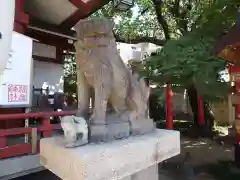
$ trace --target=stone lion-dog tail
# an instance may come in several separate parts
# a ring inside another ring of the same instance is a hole
[[[143,97],[145,101],[149,101],[148,100],[150,93],[150,88],[146,85],[145,78],[143,77],[141,77],[139,81],[139,83],[142,93]]]
[[[138,81],[140,90],[142,95],[143,100],[146,102],[147,102],[150,94],[150,88],[146,85],[145,78],[143,77],[139,77],[139,74],[135,73],[134,72],[133,77]]]

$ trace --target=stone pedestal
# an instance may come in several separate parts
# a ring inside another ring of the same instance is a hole
[[[128,138],[130,135],[130,126],[128,121],[127,120],[123,120],[117,117],[114,116],[116,115],[108,115],[106,119],[106,124],[103,125],[99,124],[90,124],[90,126],[89,130],[90,130],[89,134],[89,138],[90,142],[106,142],[113,141],[117,139],[121,139]]]
[[[89,141],[94,143],[105,142],[128,138],[130,136],[142,135],[154,131],[155,127],[154,123],[152,119],[146,119],[148,118],[141,120],[130,121],[123,119],[122,119],[116,115],[112,114],[108,114],[106,120],[106,124],[103,125],[99,124],[90,124],[90,130]]]
[[[158,172],[157,164],[180,153],[180,135],[178,131],[156,130],[151,133],[139,136],[130,137],[130,138],[122,140],[117,140],[109,143],[89,144],[81,147],[71,148],[64,148],[64,141],[62,137],[55,137],[43,139],[41,141],[40,157],[42,165],[64,180],[139,180],[158,180]]]

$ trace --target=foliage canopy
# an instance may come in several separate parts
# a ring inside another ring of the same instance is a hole
[[[159,50],[156,56],[151,56],[144,61],[143,68],[140,68],[142,73],[149,78],[150,82],[161,86],[168,81],[172,82],[175,88],[185,88],[190,84],[194,84],[200,93],[210,100],[214,97],[221,98],[227,94],[227,85],[219,74],[219,72],[225,69],[226,65],[224,61],[215,57],[211,52],[216,42],[235,22],[240,5],[240,1],[236,0],[145,0],[136,0],[135,7],[127,12],[118,12],[113,9],[111,2],[91,16],[103,16],[111,18],[115,21],[114,33],[118,42],[135,43],[147,42],[162,46],[164,47]],[[74,60],[73,56],[68,56],[67,61],[68,66],[65,75],[66,88],[73,89],[76,85],[76,76]]]
[[[228,89],[227,83],[223,80],[223,76],[220,75],[220,72],[226,69],[226,65],[224,61],[215,57],[217,56],[211,53],[218,39],[233,25],[236,20],[239,8],[239,2],[219,1],[212,1],[212,3],[207,5],[203,10],[198,21],[196,28],[178,39],[169,40],[159,52],[154,56],[149,57],[144,63],[145,64],[144,75],[148,76],[152,83],[158,84],[160,86],[169,80],[177,88],[187,88],[189,85],[194,84],[200,94],[204,96],[208,100],[220,100],[226,97]]]

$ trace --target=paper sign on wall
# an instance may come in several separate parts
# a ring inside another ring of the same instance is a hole
[[[13,32],[12,38],[12,42],[10,55],[7,66],[4,72],[0,76],[0,106],[17,106],[26,107],[31,105],[32,79],[32,39],[19,33]]]
[[[9,84],[8,87],[8,102],[26,102],[27,100],[28,86],[26,85],[15,85]]]

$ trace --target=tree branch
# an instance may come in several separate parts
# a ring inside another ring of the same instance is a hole
[[[123,38],[118,35],[114,34],[115,38],[117,42],[126,43],[132,44],[145,43],[151,43],[156,45],[163,46],[166,42],[166,40],[158,39],[154,37],[142,36],[137,36],[132,39],[127,39]]]
[[[180,15],[180,0],[175,0],[174,4],[173,5],[170,9],[170,12],[175,16],[179,17]]]
[[[170,39],[170,35],[169,28],[167,22],[162,14],[162,4],[163,4],[162,0],[152,0],[152,1],[154,5],[157,18],[158,21],[161,26],[162,26],[163,30],[166,40],[169,40]]]
[[[191,1],[188,1],[188,3],[185,8],[181,13],[180,8],[180,0],[175,0],[171,7],[170,6],[169,10],[171,13],[176,19],[177,26],[178,26],[180,31],[182,34],[183,35],[187,32],[188,28],[187,26],[188,22],[186,19],[186,16],[188,12],[192,9]]]

